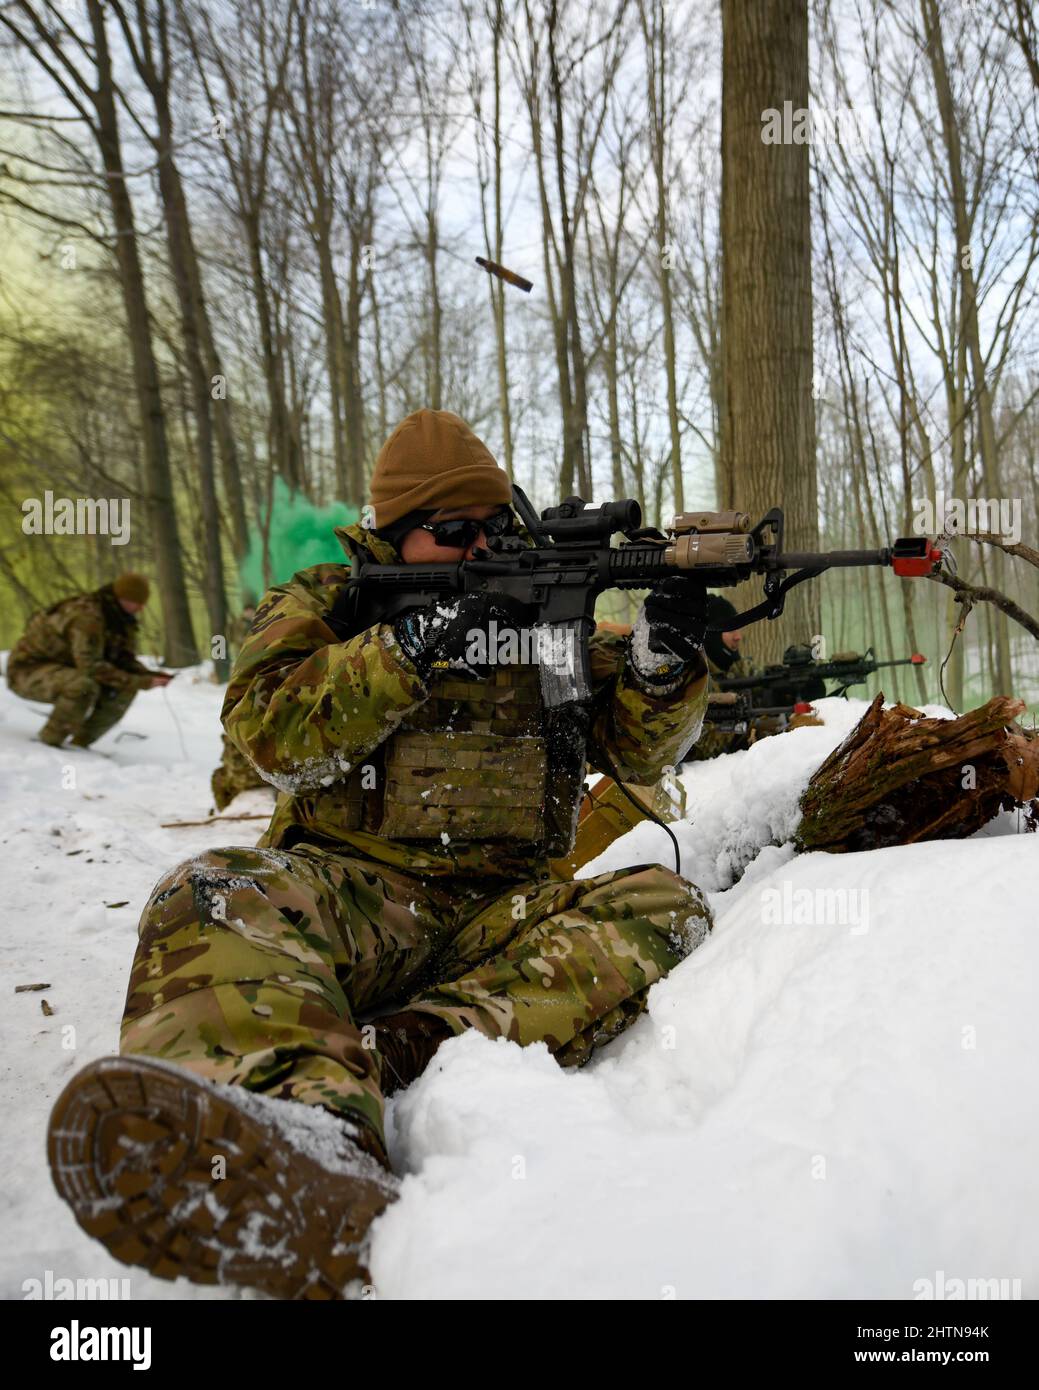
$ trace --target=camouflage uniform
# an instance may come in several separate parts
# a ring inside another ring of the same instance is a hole
[[[137,620],[123,609],[109,584],[95,591],[72,596],[33,616],[8,659],[7,680],[11,691],[23,698],[53,705],[52,712],[39,737],[45,742],[60,746],[69,735],[76,745],[88,746],[117,723],[127,711],[137,692],[148,687],[155,675],[135,659]]]
[[[211,776],[211,788],[216,809],[222,812],[243,791],[266,788],[270,785],[261,778],[253,765],[224,733],[222,740],[222,760]]]
[[[266,788],[269,784],[263,780],[252,763],[235,745],[225,733],[222,738],[222,753],[221,762],[212,774],[211,787],[216,809],[221,812],[242,792],[253,789]],[[241,614],[232,627],[232,642],[237,654],[249,631],[252,622]]]
[[[571,843],[587,758],[602,768],[606,753],[625,780],[652,783],[698,733],[707,679],[690,669],[667,694],[647,692],[626,663],[623,639],[600,633],[590,643],[595,696],[588,729],[555,727],[541,704],[537,667],[502,667],[482,683],[435,675],[428,690],[387,624],[360,625],[344,605],[346,566],[326,564],[302,572],[266,596],[232,674],[222,715],[227,733],[282,794],[259,848],[211,851],[180,867],[158,884],[144,912],[123,1025],[121,1050],[163,1058],[212,1078],[349,1113],[382,1135],[381,1061],[366,1021],[403,1007],[438,1016],[454,1034],[469,1028],[524,1044],[543,1040],[563,1065],[578,1065],[642,1011],[648,989],[701,942],[710,924],[709,909],[696,887],[661,866],[640,866],[565,884],[550,878],[549,857]],[[337,532],[348,554],[394,563],[397,553],[373,534],[352,526]]]

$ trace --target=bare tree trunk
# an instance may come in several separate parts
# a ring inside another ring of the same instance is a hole
[[[597,149],[623,48],[626,0],[620,0],[593,39],[586,31],[565,50],[560,0],[547,0],[543,47],[531,0],[524,0],[526,49],[514,59],[528,111],[541,212],[546,291],[554,336],[563,432],[561,485],[564,496],[576,487],[587,497],[591,492],[591,465],[588,453],[587,363],[583,346],[577,290],[576,249]],[[541,84],[545,65],[553,147],[555,194],[559,204],[559,237],[548,192]],[[600,55],[601,69],[594,75],[594,96],[574,74],[592,52]],[[577,127],[569,151],[566,138],[566,113]],[[580,90],[583,99],[567,101],[567,92]],[[573,190],[568,189],[568,164],[572,172]],[[600,12],[592,11],[591,23],[600,19]],[[566,81],[561,66],[566,63]]]
[[[342,305],[335,273],[331,244],[331,209],[327,200],[315,194],[314,239],[322,296],[322,315],[325,344],[326,375],[329,386],[334,474],[339,495],[345,498],[350,496],[349,472],[347,458],[345,415],[346,409],[343,397],[343,386],[345,379]]]
[[[606,383],[611,469],[612,495],[616,498],[625,497],[624,458],[620,406],[620,391],[618,371],[618,314],[619,310],[618,269],[621,218],[618,222],[618,232],[612,243],[607,240],[605,223],[597,203],[607,265],[607,303],[603,311],[606,319],[604,341],[602,351],[602,365]],[[589,264],[593,263],[589,248]]]
[[[921,11],[946,151],[963,298],[963,329],[969,354],[979,426],[979,438],[985,488],[990,498],[999,496],[998,454],[991,396],[980,340],[977,305],[977,291],[971,252],[971,226],[967,210],[967,195],[961,153],[960,134],[946,60],[939,10],[935,0],[921,0]],[[992,617],[995,645],[995,669],[996,693],[1009,694],[1012,687],[1008,624],[1005,615],[997,612]],[[993,556],[994,584],[999,590],[1005,587],[1004,557],[998,552]]]
[[[361,374],[361,303],[363,287],[360,274],[362,245],[357,232],[351,229],[347,292],[347,312],[344,339],[344,392],[346,411],[346,454],[348,489],[345,498],[359,507],[364,499],[367,481],[365,464],[366,440],[364,404]]]
[[[342,309],[333,256],[333,226],[334,208],[330,185],[334,176],[333,157],[336,139],[335,94],[331,73],[335,39],[320,25],[310,29],[311,5],[303,2],[297,12],[296,72],[299,89],[298,105],[292,82],[286,84],[285,100],[299,152],[288,157],[299,180],[307,214],[307,229],[314,247],[321,290],[326,375],[330,398],[333,462],[336,488],[340,496],[349,496],[343,389],[345,377]]]
[[[559,204],[561,245],[560,274],[560,315],[569,362],[573,393],[564,403],[564,473],[575,475],[579,495],[591,497],[590,471],[584,448],[587,425],[587,406],[584,362],[581,350],[576,289],[574,243],[565,173],[565,142],[563,118],[563,94],[557,50],[558,12],[557,0],[550,0],[547,33],[556,179]]]
[[[229,626],[220,535],[220,506],[216,486],[210,384],[202,356],[196,315],[185,250],[185,210],[179,185],[172,167],[172,126],[164,117],[169,111],[159,110],[159,184],[165,212],[169,256],[181,314],[182,331],[190,381],[195,430],[201,507],[200,516],[204,547],[204,594],[211,635],[227,636]],[[223,657],[213,659],[218,680],[225,681],[230,673],[230,662],[226,652]]]
[[[88,15],[94,42],[98,86],[93,96],[97,118],[96,135],[105,170],[108,195],[116,232],[116,255],[127,322],[142,429],[147,486],[146,503],[163,613],[167,662],[178,665],[194,664],[200,659],[194,637],[184,580],[182,553],[175,514],[165,418],[159,375],[152,344],[147,300],[139,255],[133,208],[125,179],[115,104],[115,90],[103,8],[99,0],[87,0]]]
[[[442,409],[442,380],[441,345],[443,316],[439,290],[438,267],[439,240],[438,211],[436,204],[431,198],[425,209],[426,232],[425,251],[428,273],[429,310],[428,373],[427,379],[430,408],[438,411]]]
[[[494,109],[493,123],[494,259],[501,264],[504,250],[502,150],[501,104],[502,87],[501,70],[501,51],[504,23],[504,0],[496,0],[493,28],[493,63]],[[500,408],[505,466],[511,477],[513,473],[513,441],[507,353],[505,283],[492,277],[491,284],[495,310],[496,350]]]
[[[554,226],[548,195],[544,167],[544,158],[541,117],[537,88],[528,94],[532,139],[542,221],[542,255],[557,371],[560,411],[563,427],[563,449],[560,470],[560,496],[565,497],[573,494],[576,462],[575,454],[571,448],[573,405],[568,347],[568,318],[556,299],[553,265]],[[535,42],[532,24],[528,13],[529,34],[532,46]],[[530,81],[537,83],[536,67]]]
[[[968,469],[966,437],[967,397],[967,353],[965,336],[961,333],[956,344],[954,361],[949,363],[945,372],[947,410],[950,432],[950,449],[952,464],[952,496],[966,497]],[[957,713],[964,708],[964,640],[959,636],[952,644],[943,680],[950,704]],[[946,637],[951,637],[959,623],[961,610],[950,592],[946,606]],[[969,581],[970,552],[966,551],[959,559],[961,577]]]
[[[634,357],[631,353],[626,353],[625,366],[628,382],[631,425],[631,463],[635,489],[635,496],[642,510],[644,521],[652,525],[658,523],[659,517],[650,516],[647,510],[647,497],[645,473],[645,462],[642,450],[638,405],[640,393]]]
[[[490,154],[487,153],[483,107],[484,79],[480,59],[483,47],[480,36],[474,32],[472,12],[463,4],[470,61],[470,92],[474,110],[478,184],[483,235],[490,257],[499,264],[503,263],[504,247],[502,148],[502,96],[501,55],[505,24],[504,0],[494,0],[493,9],[488,0],[484,0],[484,15],[491,31],[492,55],[492,90],[493,110]],[[504,465],[511,476],[513,467],[513,438],[506,335],[506,286],[500,279],[488,275],[488,290],[494,323],[499,411],[501,421]],[[493,216],[488,213],[488,186],[492,188]]]
[[[723,311],[722,345],[726,401],[722,436],[737,505],[757,517],[776,504],[785,506],[788,547],[811,551],[819,546],[814,431],[811,263],[808,144],[764,144],[762,114],[765,109],[808,108],[808,43],[807,0],[723,0],[722,185]],[[819,630],[819,603],[810,583],[793,590],[782,623],[768,624],[762,633],[758,659],[778,661],[785,639],[803,641]],[[738,603],[751,597],[749,589],[740,589]]]
[[[153,33],[147,9],[139,8],[137,33],[130,27],[121,0],[110,0],[121,26],[136,67],[151,96],[157,118],[157,133],[152,143],[157,155],[158,184],[164,212],[170,267],[177,296],[195,427],[195,446],[192,451],[189,440],[186,457],[197,456],[200,513],[203,545],[203,588],[211,634],[227,637],[228,619],[220,535],[220,510],[215,476],[210,384],[203,360],[198,323],[198,305],[190,278],[188,248],[190,229],[183,189],[173,155],[174,143],[172,115],[169,102],[170,59],[168,21],[165,0],[157,0]],[[226,654],[213,660],[217,678],[226,681],[231,665]]]
[[[373,270],[369,266],[367,280],[367,290],[371,306],[372,334],[375,362],[378,409],[379,441],[380,447],[389,435],[388,386],[383,347],[381,305],[375,289],[375,280]]]
[[[684,510],[684,492],[682,472],[675,351],[675,341],[670,273],[671,251],[668,220],[668,188],[666,162],[669,118],[666,76],[667,36],[665,0],[640,0],[639,9],[645,47],[649,133],[652,163],[655,176],[655,223],[657,246],[656,274],[661,296],[670,442],[670,469],[675,513]]]
[[[232,8],[233,19],[247,30],[250,43],[246,48],[258,66],[263,99],[257,104],[245,95],[245,86],[230,65],[241,56],[237,46],[229,50],[214,26],[219,13],[199,4],[176,0],[179,21],[212,111],[218,114],[225,102],[230,110],[226,139],[221,139],[236,215],[243,228],[247,248],[250,283],[260,334],[261,358],[268,403],[267,444],[279,472],[291,489],[301,486],[302,462],[295,450],[285,395],[284,370],[271,303],[271,292],[264,263],[264,214],[267,206],[271,154],[276,113],[285,99],[285,74],[294,35],[295,0],[280,11],[263,0],[237,1]],[[229,457],[227,431],[222,412],[216,412],[226,470]],[[210,80],[214,71],[222,82],[222,98]],[[208,353],[212,375],[218,374],[215,351]],[[279,31],[277,20],[286,21]]]
[[[250,545],[238,446],[234,430],[231,396],[226,387],[227,378],[217,349],[203,295],[200,269],[191,237],[186,241],[188,270],[198,311],[198,329],[213,401],[212,417],[221,464],[221,473],[225,500],[230,520],[233,552],[239,561],[244,557]],[[226,384],[219,397],[213,397],[214,383],[221,380]]]
[[[263,262],[259,214],[251,208],[244,218],[249,259],[250,281],[260,333],[261,357],[269,407],[268,446],[278,471],[292,490],[297,490],[300,484],[297,458],[293,455],[287,405],[284,390],[284,373]]]

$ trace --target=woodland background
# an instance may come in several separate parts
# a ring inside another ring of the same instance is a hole
[[[6,0],[0,15],[0,646],[10,646],[35,608],[134,566],[156,580],[144,645],[179,666],[207,657],[247,593],[325,557],[330,525],[356,515],[378,447],[402,415],[426,405],[462,414],[542,508],[567,495],[638,498],[652,524],[684,508],[735,505],[755,515],[782,504],[795,548],[874,546],[910,533],[915,497],[1019,499],[1025,549],[958,539],[959,583],[998,594],[973,606],[944,668],[945,697],[958,710],[1010,691],[1039,705],[1039,633],[1013,617],[1039,613],[1035,518],[1039,513],[1039,66],[1034,15],[1027,0],[534,0],[399,4],[362,0]],[[748,629],[744,646],[755,660],[778,660],[785,643],[823,634],[829,652],[873,645],[882,658],[924,651],[929,665],[884,674],[888,697],[938,700],[938,673],[964,608],[950,586],[863,570],[835,572],[794,592],[784,622]],[[133,539],[23,535],[21,503],[48,488],[58,497],[130,497]],[[858,137],[763,145],[762,112],[786,103],[823,112],[852,111]],[[530,296],[485,274],[473,257],[488,256],[535,282]]]

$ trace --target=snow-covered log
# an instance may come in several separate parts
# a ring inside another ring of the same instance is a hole
[[[879,693],[859,723],[815,772],[799,803],[802,815],[795,837],[799,850],[858,851],[930,840],[966,838],[1002,811],[1022,805],[1033,829],[1039,817],[1039,735],[1014,723],[1025,707],[1022,700],[1000,695],[957,719],[932,718],[901,702],[885,710]]]

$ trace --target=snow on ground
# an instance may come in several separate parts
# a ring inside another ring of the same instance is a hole
[[[469,1034],[444,1045],[432,1069],[388,1109],[393,1156],[405,1177],[401,1199],[374,1228],[372,1270],[381,1298],[912,1297],[918,1280],[1020,1278],[1026,1299],[1039,1288],[1034,1150],[1039,1136],[1032,1068],[1039,1040],[1035,1009],[1039,843],[1006,815],[969,842],[938,843],[845,856],[790,854],[797,799],[811,772],[863,713],[864,701],[825,701],[826,727],[796,731],[684,772],[690,820],[679,827],[683,872],[709,892],[717,923],[711,938],[651,993],[648,1014],[579,1073],[560,1071],[543,1046],[522,1049]],[[130,1278],[133,1297],[236,1297],[236,1292],[165,1283],[119,1265],[83,1235],[52,1191],[43,1153],[46,1114],[70,1074],[90,1058],[113,1051],[139,912],[158,876],[185,857],[220,844],[252,842],[262,823],[163,830],[161,821],[204,818],[210,808],[208,777],[219,753],[219,690],[196,673],[182,673],[167,691],[145,693],[94,755],[31,743],[43,713],[0,688],[0,840],[8,921],[0,945],[4,997],[0,1217],[0,1297],[21,1298],[27,1278]],[[669,839],[646,824],[619,841],[584,873],[648,861],[674,863]],[[46,992],[12,994],[17,983],[48,982]],[[236,802],[235,812],[262,807],[264,792]]]

